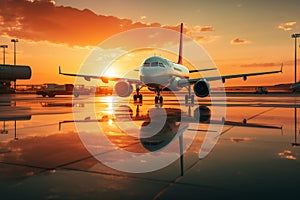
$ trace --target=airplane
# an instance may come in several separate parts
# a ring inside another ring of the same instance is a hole
[[[207,97],[210,93],[210,88],[209,81],[222,80],[223,84],[227,78],[228,79],[243,77],[244,81],[249,76],[254,76],[277,73],[282,72],[282,64],[280,70],[261,72],[228,75],[222,76],[215,76],[199,78],[190,78],[191,73],[213,70],[217,68],[211,68],[195,70],[190,70],[185,66],[183,64],[183,36],[183,23],[181,23],[180,30],[179,53],[177,63],[160,56],[151,56],[145,59],[139,70],[139,75],[140,79],[135,79],[115,77],[100,76],[68,73],[63,73],[59,65],[59,74],[69,76],[83,77],[84,79],[88,81],[92,79],[101,79],[104,83],[108,83],[108,81],[117,81],[114,87],[117,95],[121,97],[129,97],[133,91],[133,85],[135,85],[136,94],[133,95],[134,101],[142,101],[143,97],[140,93],[140,88],[147,87],[151,91],[156,92],[155,103],[162,103],[164,98],[160,95],[162,91],[177,91],[183,88],[187,88],[189,93],[185,95],[185,103],[187,104],[189,100],[194,103],[194,94],[197,96],[202,98]],[[190,85],[194,85],[193,89],[195,93],[191,94],[191,89]]]

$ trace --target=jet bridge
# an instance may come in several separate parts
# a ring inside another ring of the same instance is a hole
[[[11,86],[11,82],[17,83],[15,82],[19,79],[30,79],[32,74],[31,69],[29,66],[21,65],[11,65],[1,64],[0,67],[0,93],[14,93],[15,91],[15,87],[12,88]]]

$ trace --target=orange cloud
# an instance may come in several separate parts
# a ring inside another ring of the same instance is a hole
[[[269,67],[280,66],[281,64],[282,63],[268,62],[266,63],[256,63],[241,65],[241,67]]]
[[[187,30],[186,34],[191,35],[197,34],[203,32],[207,32],[214,31],[214,27],[212,26],[197,26],[199,25],[192,27]]]
[[[211,26],[205,26],[200,29],[201,32],[205,32],[214,31],[214,28]]]
[[[285,67],[286,66],[294,65],[294,60],[286,60],[283,62],[268,62],[256,63],[256,62],[248,64],[243,64],[239,66],[241,67],[277,67],[281,66],[282,63]],[[300,62],[300,59],[297,59],[297,62]]]
[[[238,38],[234,38],[236,39],[231,40],[231,44],[247,44],[251,43],[251,41],[243,39]]]
[[[112,16],[98,15],[88,9],[80,10],[75,8],[62,6],[56,6],[54,0],[18,0],[14,1],[10,0],[0,0],[0,35],[33,41],[48,41],[54,43],[60,43],[67,44],[71,46],[95,46],[112,35],[128,30],[136,28],[151,27],[160,27],[178,31],[179,29],[179,25],[171,26],[163,25],[159,23],[154,23],[150,24],[141,22],[135,22],[129,19],[122,19]],[[198,33],[212,31],[215,29],[211,26],[195,26],[190,28],[185,27],[183,32],[192,37],[197,36]],[[147,16],[141,16],[142,21]]]
[[[202,35],[196,36],[192,36],[190,35],[191,38],[196,41],[202,43],[200,42],[205,43],[210,43],[215,41],[219,39],[221,37],[219,36],[206,36]]]
[[[293,30],[293,29],[296,24],[296,22],[294,21],[289,21],[291,22],[282,23],[277,26],[277,28],[282,30],[287,31]]]
[[[220,37],[218,36],[210,36],[204,35],[201,33],[210,32],[214,31],[214,27],[209,25],[210,26],[200,26],[196,25],[198,26],[190,27],[186,28],[186,34],[190,37],[194,39],[195,41],[199,42],[203,42],[207,43],[212,42],[218,39]]]
[[[0,25],[1,23],[0,34],[2,35],[35,41],[48,41],[54,43],[64,43],[73,46],[77,45],[82,46],[96,45],[110,36],[126,30],[143,27],[162,27],[179,31],[179,25],[175,26],[164,26],[158,23],[151,24],[147,24],[140,22],[134,22],[129,19],[122,19],[112,16],[98,15],[88,9],[80,10],[74,8],[55,5],[52,0],[40,0],[36,1],[32,0],[19,0],[15,1],[7,0],[0,0]]]

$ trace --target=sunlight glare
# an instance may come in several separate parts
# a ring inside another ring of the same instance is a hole
[[[104,74],[104,76],[111,77],[119,77],[117,76],[118,74],[116,71],[116,70],[111,67],[109,69],[108,68]]]
[[[113,97],[109,96],[105,97],[104,96],[104,100],[107,104],[107,110],[108,114],[113,114],[114,113],[113,104]]]

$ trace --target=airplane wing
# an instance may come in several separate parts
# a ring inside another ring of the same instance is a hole
[[[126,80],[131,83],[136,84],[142,84],[142,82],[140,80],[136,79],[123,78],[117,77],[98,76],[94,75],[77,74],[70,73],[66,73],[62,72],[60,65],[59,67],[59,74],[62,75],[68,76],[83,77],[85,80],[90,81],[92,79],[100,79],[102,82],[107,83],[109,82],[107,81],[113,81]]]
[[[213,70],[217,70],[217,68],[207,68],[205,69],[201,69],[193,70],[189,70],[189,73],[201,72]]]
[[[269,74],[277,73],[282,72],[283,64],[282,65],[280,70],[271,71],[261,72],[250,73],[238,74],[229,75],[221,76],[216,76],[200,78],[196,78],[187,80],[181,80],[183,81],[178,84],[186,84],[188,82],[192,84],[196,83],[198,80],[203,79],[204,79],[208,81],[220,80],[221,79],[223,83],[224,83],[226,79],[229,79],[243,77],[244,80],[246,80],[248,76],[255,76]]]

